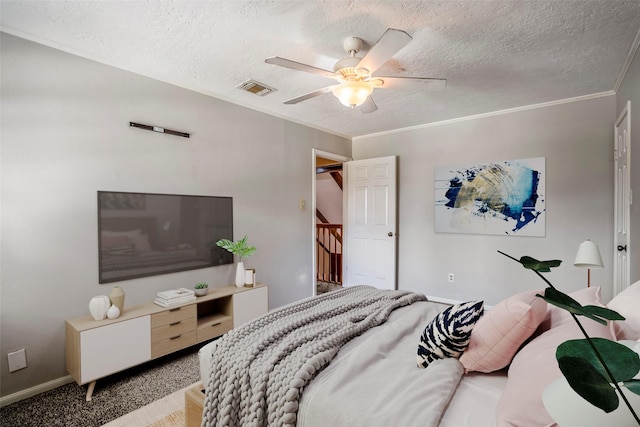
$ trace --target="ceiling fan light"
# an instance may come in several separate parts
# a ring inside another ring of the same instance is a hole
[[[333,94],[338,98],[343,105],[353,108],[362,105],[373,90],[373,86],[361,81],[347,81],[331,89]]]

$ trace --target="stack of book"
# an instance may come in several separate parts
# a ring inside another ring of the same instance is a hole
[[[156,304],[166,308],[184,304],[196,300],[195,291],[184,288],[179,288],[181,289],[158,292],[157,296],[154,302]]]

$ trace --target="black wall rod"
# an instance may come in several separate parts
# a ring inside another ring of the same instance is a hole
[[[130,126],[146,130],[173,135],[187,138],[191,138],[189,133],[166,129],[161,127],[141,124],[133,122],[128,123]]]

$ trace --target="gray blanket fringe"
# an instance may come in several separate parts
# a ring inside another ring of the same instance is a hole
[[[206,389],[202,427],[271,426],[295,426],[299,399],[306,384],[329,363],[344,344],[367,330],[384,322],[394,309],[419,301],[426,301],[426,296],[405,291],[380,290],[367,286],[356,286],[306,299],[280,308],[227,333],[218,342],[211,361],[211,379]]]

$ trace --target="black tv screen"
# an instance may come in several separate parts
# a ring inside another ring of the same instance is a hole
[[[105,283],[233,263],[233,255],[215,244],[221,238],[233,240],[233,209],[231,197],[225,197],[98,191],[99,273],[99,283]]]

